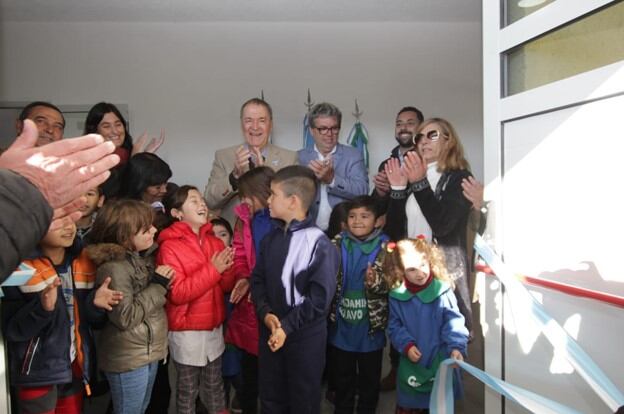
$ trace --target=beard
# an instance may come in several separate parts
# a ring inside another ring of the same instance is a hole
[[[401,130],[395,137],[395,138],[401,148],[411,148],[414,146],[413,139],[413,134],[410,132],[406,130]]]

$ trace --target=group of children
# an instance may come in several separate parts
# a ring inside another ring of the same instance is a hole
[[[225,345],[235,346],[240,356],[241,382],[237,395],[244,413],[256,413],[258,397],[264,413],[320,413],[321,385],[325,365],[335,393],[335,413],[374,413],[378,404],[383,350],[387,335],[401,356],[397,380],[397,413],[415,413],[428,409],[431,386],[439,363],[446,358],[462,359],[466,354],[468,336],[440,250],[423,239],[391,241],[382,233],[382,218],[374,198],[364,195],[347,203],[341,231],[331,241],[307,213],[318,189],[313,172],[304,166],[289,166],[275,172],[268,167],[256,167],[239,178],[239,199],[233,233],[224,219],[210,220],[210,213],[198,188],[186,185],[169,190],[162,200],[167,222],[155,240],[154,209],[144,202],[126,199],[102,202],[98,188],[90,192],[78,233],[75,224],[48,233],[27,263],[35,269],[35,277],[17,290],[6,289],[3,312],[11,372],[17,403],[23,413],[79,413],[97,369],[107,377],[115,414],[144,413],[150,400],[158,363],[169,355],[176,369],[176,406],[179,413],[195,413],[197,397],[209,413],[228,413],[222,373]],[[226,299],[231,309],[226,323]]]

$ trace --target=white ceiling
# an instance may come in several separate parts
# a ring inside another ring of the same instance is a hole
[[[0,21],[68,22],[98,21],[143,22],[207,22],[230,21],[281,21],[324,22],[419,21],[474,22],[481,20],[481,0],[0,0]]]

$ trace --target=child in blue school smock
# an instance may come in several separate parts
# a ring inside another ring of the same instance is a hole
[[[452,281],[448,275],[442,253],[437,247],[420,238],[402,240],[397,243],[388,243],[384,265],[384,272],[389,279],[389,285],[393,287],[389,295],[390,313],[388,329],[392,343],[401,353],[397,377],[397,414],[428,413],[431,390],[435,376],[441,362],[450,357],[462,361],[467,351],[468,334],[463,317],[458,308],[457,301],[453,292]],[[463,395],[459,371],[454,371],[454,388],[457,399]]]

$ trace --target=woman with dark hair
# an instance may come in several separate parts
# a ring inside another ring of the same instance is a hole
[[[156,207],[163,207],[155,204],[160,203],[167,192],[167,184],[172,175],[172,171],[167,163],[155,154],[143,152],[131,157],[125,168],[121,191],[122,197],[127,198],[141,200]]]
[[[162,201],[167,193],[167,184],[172,175],[171,169],[167,163],[155,154],[145,152],[132,156],[126,165],[122,176],[120,198],[134,199],[143,201],[150,205],[155,210],[154,220],[153,224],[159,232],[168,224],[169,219],[165,214],[164,207]]]
[[[96,133],[102,135],[105,140],[112,141],[117,148],[115,153],[121,157],[120,165],[125,164],[131,156],[143,152],[153,153],[161,146],[164,141],[164,131],[161,130],[161,135],[159,139],[154,138],[146,145],[148,136],[146,131],[142,134],[136,144],[133,144],[133,140],[128,130],[128,125],[125,119],[117,107],[113,104],[105,102],[100,102],[92,107],[89,111],[86,118],[84,132],[85,134]]]
[[[472,204],[463,194],[462,182],[472,176],[468,162],[465,158],[462,145],[454,128],[448,121],[440,118],[432,118],[423,122],[419,127],[414,138],[416,150],[406,153],[404,163],[400,165],[398,159],[390,159],[384,168],[391,186],[391,192],[385,231],[392,239],[399,240],[404,233],[409,238],[415,238],[420,235],[438,244],[444,254],[448,270],[455,284],[455,292],[460,310],[465,318],[466,327],[472,334],[472,315],[468,285],[469,265],[467,254],[466,238],[467,224]]]

